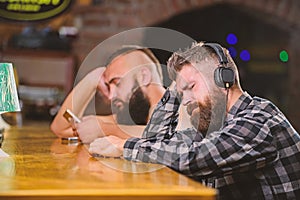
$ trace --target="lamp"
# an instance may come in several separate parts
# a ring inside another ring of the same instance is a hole
[[[17,90],[16,85],[13,68],[13,65],[10,63],[0,63],[0,147],[1,147],[3,140],[3,135],[5,128],[9,127],[2,118],[1,115],[2,114],[6,112],[13,112],[20,111],[20,106],[18,98]],[[6,152],[5,154],[0,148],[0,157],[3,156],[7,156]]]

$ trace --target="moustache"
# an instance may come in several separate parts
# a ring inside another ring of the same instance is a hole
[[[120,104],[124,105],[124,101],[123,101],[119,99],[113,99],[111,103],[113,108],[118,109]]]

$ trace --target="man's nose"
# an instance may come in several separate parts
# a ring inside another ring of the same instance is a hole
[[[191,101],[192,103],[193,95],[189,92],[183,92],[181,100],[182,100],[182,104],[185,106],[187,106]]]
[[[117,91],[115,86],[110,86],[109,97],[108,95],[109,100],[110,100],[114,99],[117,95],[116,96]]]

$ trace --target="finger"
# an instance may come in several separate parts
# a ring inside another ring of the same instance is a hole
[[[95,154],[102,155],[103,153],[103,152],[102,148],[95,146],[90,146],[88,150],[90,154]]]
[[[78,137],[79,136],[78,132],[76,128],[74,130],[72,127],[73,132],[73,136]]]
[[[90,145],[90,147],[95,148],[101,149],[106,147],[108,145],[104,144],[106,143],[104,139],[103,141],[103,138],[98,138],[94,140]]]
[[[70,120],[70,124],[72,128],[72,129],[76,129],[76,122],[75,124],[74,119],[72,119]]]

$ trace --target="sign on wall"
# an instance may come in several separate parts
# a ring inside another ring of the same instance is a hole
[[[67,9],[71,4],[72,0],[0,0],[0,17],[6,19],[10,20],[23,21],[36,21],[51,18],[60,14],[67,10]]]

